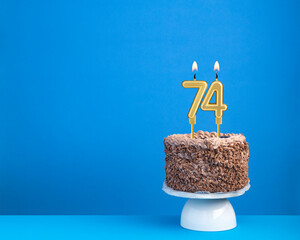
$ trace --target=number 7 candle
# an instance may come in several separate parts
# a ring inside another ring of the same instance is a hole
[[[194,77],[194,81],[184,81],[181,85],[185,88],[198,88],[198,90],[195,97],[188,114],[189,122],[191,125],[191,138],[194,138],[194,124],[196,124],[196,114],[198,110],[200,103],[204,95],[205,91],[207,87],[207,82],[203,81],[197,81],[196,78],[196,72],[198,69],[197,64],[195,61],[193,62],[192,71],[195,71]]]

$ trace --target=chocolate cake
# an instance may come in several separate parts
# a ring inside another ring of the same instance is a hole
[[[207,132],[199,131],[195,133],[195,138],[191,139],[190,134],[176,134],[169,136],[164,139],[165,151],[165,169],[166,177],[165,179],[167,186],[175,190],[190,192],[195,192],[202,191],[214,193],[215,192],[229,192],[241,189],[249,183],[248,172],[249,147],[243,134],[221,134],[219,139],[216,132]]]

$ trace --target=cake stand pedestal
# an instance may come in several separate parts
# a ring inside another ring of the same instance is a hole
[[[212,193],[202,192],[192,193],[173,190],[173,189],[168,187],[164,181],[163,187],[163,191],[170,195],[178,197],[189,198],[184,207],[181,214],[181,226],[187,229],[199,231],[221,231],[233,229],[237,226],[235,212],[231,204],[227,199],[228,198],[240,196],[244,194],[250,187],[249,183],[242,189],[237,191],[224,193]]]

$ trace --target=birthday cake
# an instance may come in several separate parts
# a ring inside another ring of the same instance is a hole
[[[249,146],[245,138],[242,134],[222,134],[218,138],[216,132],[209,132],[197,131],[192,139],[190,134],[176,134],[166,137],[163,142],[165,147],[165,171],[166,175],[165,180],[167,186],[175,190],[187,192],[231,192],[241,189],[247,185],[249,181],[248,174]]]

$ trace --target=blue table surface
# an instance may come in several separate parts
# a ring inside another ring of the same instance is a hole
[[[180,216],[138,216],[84,215],[51,215],[21,216],[14,215],[10,216],[0,216],[0,239],[98,239],[193,239],[283,239],[300,239],[300,216],[291,215],[289,216],[282,215],[254,216],[237,216],[238,226],[232,230],[220,232],[200,232],[192,231],[181,228],[179,224],[180,220]]]

